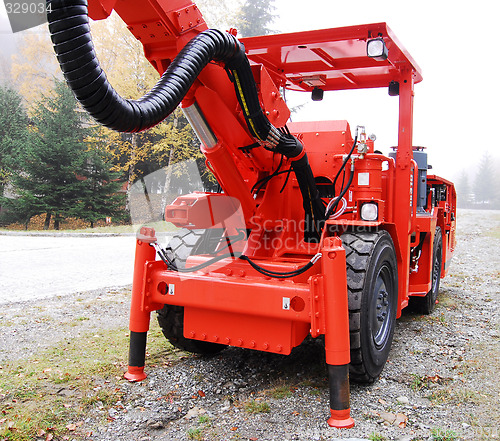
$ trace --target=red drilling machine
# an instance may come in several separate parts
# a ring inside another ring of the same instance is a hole
[[[353,427],[349,401],[349,379],[370,383],[378,377],[388,357],[397,318],[409,303],[429,314],[434,308],[441,278],[446,274],[455,246],[456,193],[452,182],[427,173],[427,153],[412,144],[414,84],[422,80],[419,68],[385,23],[238,39],[235,30],[224,32],[208,28],[197,6],[189,0],[48,0],[49,27],[57,56],[67,82],[82,105],[99,123],[118,131],[133,132],[147,129],[161,122],[180,104],[199,139],[208,166],[222,189],[217,193],[198,192],[180,196],[165,209],[165,219],[181,228],[165,247],[157,243],[154,230],[143,226],[137,237],[130,321],[130,350],[127,380],[144,380],[146,341],[152,311],[156,311],[164,334],[174,346],[196,353],[213,354],[232,346],[287,355],[308,336],[324,336],[330,391],[330,426]],[[290,112],[281,92],[287,90],[310,92],[314,101],[322,98],[325,91],[384,87],[399,100],[398,146],[387,157],[374,149],[374,137],[367,137],[363,127],[356,128],[354,138],[347,121],[289,122]],[[114,9],[143,46],[145,55],[161,76],[154,89],[138,100],[124,100],[109,84],[95,54],[87,18],[105,19]]]

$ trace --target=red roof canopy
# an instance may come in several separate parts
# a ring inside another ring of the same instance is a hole
[[[396,38],[386,23],[371,24],[319,30],[245,38],[241,39],[246,48],[248,58],[253,62],[263,64],[277,81],[288,89],[294,90],[311,91],[316,85],[324,90],[334,90],[387,87],[391,81],[399,81],[403,71],[407,69],[413,71],[415,84],[422,80],[420,68]],[[388,49],[388,58],[384,61],[378,61],[366,56],[366,46],[368,39],[382,37]]]

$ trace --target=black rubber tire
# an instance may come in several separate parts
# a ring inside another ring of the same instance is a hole
[[[350,232],[342,235],[343,245],[346,251],[350,338],[350,379],[362,383],[371,383],[379,376],[387,360],[393,337],[397,313],[398,291],[397,261],[393,242],[388,232],[384,231],[376,232]]]
[[[212,355],[218,353],[228,346],[225,345],[185,338],[183,334],[184,314],[184,306],[165,305],[162,309],[157,311],[157,320],[164,335],[173,346],[182,350],[189,352],[206,355]],[[218,234],[216,230],[192,230],[182,229],[173,236],[168,245],[167,252],[171,260],[179,267],[184,267],[187,259],[190,255],[209,251],[211,244],[211,239],[214,234]]]
[[[439,290],[442,266],[442,253],[443,249],[442,240],[442,233],[440,227],[436,227],[433,245],[433,256],[431,277],[432,281],[431,290],[424,296],[414,296],[410,297],[410,305],[411,309],[422,314],[427,315],[431,314],[435,307]]]

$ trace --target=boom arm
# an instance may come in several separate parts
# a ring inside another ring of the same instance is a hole
[[[156,86],[147,94],[138,100],[124,100],[109,84],[95,54],[88,24],[86,0],[49,0],[48,20],[55,51],[67,82],[84,108],[100,123],[115,130],[127,132],[141,131],[154,126],[166,118],[179,105],[199,76],[201,85],[223,97],[228,95],[226,90],[218,91],[220,85],[227,89],[220,77],[223,70],[218,68],[217,73],[209,71],[201,76],[202,71],[212,60],[222,64],[234,86],[235,94],[247,126],[244,132],[273,154],[278,153],[290,159],[301,190],[306,218],[306,225],[310,225],[311,236],[318,240],[324,218],[323,207],[305,151],[300,141],[285,130],[279,130],[270,122],[261,106],[253,73],[243,47],[232,34],[213,30],[201,30],[206,26],[194,4],[187,2],[177,2],[184,5],[181,9],[167,11],[155,0],[146,3],[157,14],[155,18],[156,27],[166,29],[162,36],[171,42],[170,33],[177,38],[183,47],[173,60],[160,56],[154,63],[161,69],[168,64]],[[240,179],[236,179],[239,194],[234,194],[231,188],[226,188],[227,193],[243,200],[246,218],[252,214],[248,191],[241,194],[243,187]],[[132,1],[119,2],[123,17],[129,17]],[[109,13],[113,2],[100,3],[99,13]],[[223,172],[236,173],[236,166],[231,170],[217,170],[217,164],[213,164],[217,176]],[[144,44],[146,52],[155,46],[161,52],[162,46]],[[224,158],[223,165],[228,166],[228,155],[221,154]],[[184,14],[191,15],[186,25]],[[232,148],[247,147],[250,142]],[[146,30],[151,22],[141,24]],[[156,38],[156,34],[150,34],[150,39]],[[234,98],[229,98],[229,102],[234,104]],[[185,43],[189,36],[194,37]]]

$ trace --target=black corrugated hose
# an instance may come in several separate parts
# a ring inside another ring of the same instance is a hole
[[[215,30],[207,30],[196,37],[181,51],[151,91],[138,100],[123,99],[108,82],[105,74],[101,68],[94,49],[88,21],[87,0],[47,0],[49,29],[57,57],[66,81],[83,107],[99,122],[109,128],[123,132],[137,132],[154,126],[166,118],[179,104],[203,68],[212,60],[221,61],[230,60],[241,48],[233,35]]]
[[[204,67],[212,60],[224,62],[229,76],[233,83],[250,132],[264,147],[293,159],[302,153],[303,147],[299,140],[285,131],[276,129],[269,121],[260,105],[255,81],[243,46],[233,35],[212,29],[207,30],[194,37],[179,53],[150,92],[137,100],[128,100],[121,97],[109,83],[96,55],[90,32],[87,4],[87,0],[47,0],[47,14],[52,42],[65,79],[79,101],[88,113],[104,126],[122,132],[137,132],[153,127],[169,116],[180,103]],[[319,234],[318,226],[324,219],[322,205],[306,155],[293,163],[293,167],[299,181],[306,211],[314,220],[314,230]]]

